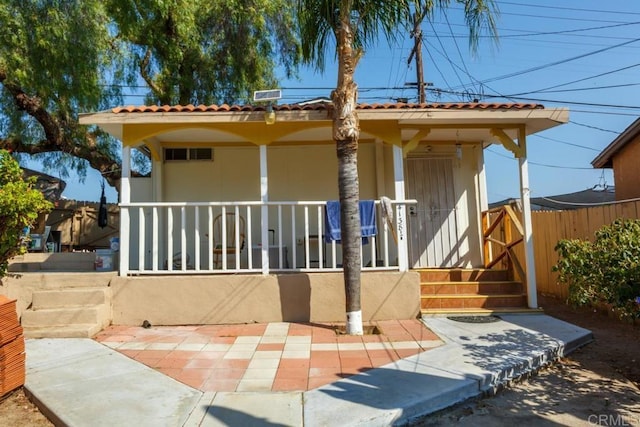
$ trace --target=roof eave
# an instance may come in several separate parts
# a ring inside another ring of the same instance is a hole
[[[618,152],[627,144],[636,138],[640,133],[640,118],[638,118],[630,125],[615,139],[605,148],[601,152],[591,163],[594,168],[613,168],[613,157]]]

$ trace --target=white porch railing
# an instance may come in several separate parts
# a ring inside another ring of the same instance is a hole
[[[124,203],[120,205],[123,222],[121,226],[120,274],[196,274],[245,273],[341,271],[342,250],[338,241],[325,241],[325,201],[283,201],[262,203],[258,202],[170,202]],[[407,204],[416,204],[415,200],[391,201],[394,213],[393,226],[384,215],[380,200],[375,202],[377,234],[362,244],[362,270],[397,270],[408,262],[398,258],[406,255],[406,232],[403,221]],[[223,231],[221,239],[214,235],[214,220],[218,217]],[[226,237],[231,227],[238,231],[232,243]],[[268,241],[264,242],[262,236],[268,236]],[[401,231],[399,237],[395,230]]]

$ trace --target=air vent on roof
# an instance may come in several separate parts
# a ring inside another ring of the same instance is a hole
[[[279,99],[283,96],[280,89],[271,89],[273,90],[268,90],[254,91],[254,101],[270,101]]]

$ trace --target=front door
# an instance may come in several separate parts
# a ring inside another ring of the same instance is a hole
[[[408,211],[409,243],[409,256],[410,264],[413,268],[436,267],[453,267],[459,263],[458,242],[458,233],[456,215],[456,203],[453,172],[453,160],[449,158],[408,158],[407,163],[407,198],[417,200],[417,205],[409,205]]]

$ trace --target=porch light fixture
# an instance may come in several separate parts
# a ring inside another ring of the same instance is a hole
[[[270,90],[266,90],[254,91],[253,96],[255,102],[263,102],[267,103],[264,115],[264,120],[267,125],[273,125],[276,121],[276,116],[274,111],[272,102],[282,98],[282,91],[279,89],[272,89]]]
[[[265,111],[264,116],[265,123],[268,125],[273,125],[276,121],[276,115],[272,105],[268,104]]]
[[[459,130],[457,130],[456,133],[456,142],[455,146],[456,150],[456,157],[459,162],[462,158],[462,146],[459,141]]]

